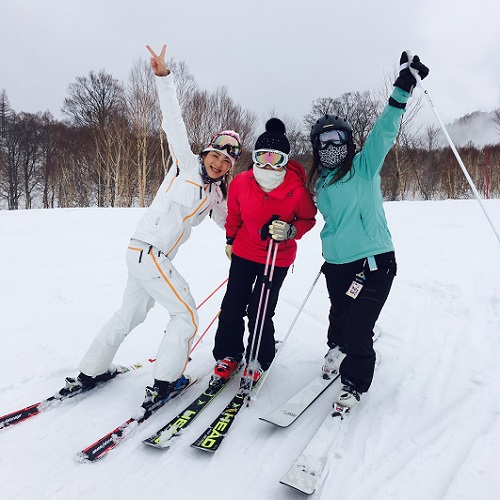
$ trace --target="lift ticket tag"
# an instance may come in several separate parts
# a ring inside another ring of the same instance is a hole
[[[356,279],[352,282],[349,288],[345,294],[352,298],[356,299],[363,287],[363,283],[365,279],[364,272],[362,272],[356,275]]]

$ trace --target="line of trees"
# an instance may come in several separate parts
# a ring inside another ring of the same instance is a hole
[[[161,114],[156,94],[154,76],[146,62],[140,59],[133,66],[125,83],[121,83],[103,70],[78,78],[69,86],[62,106],[63,120],[57,120],[49,113],[16,113],[10,106],[6,90],[0,91],[0,209],[72,207],[115,207],[146,206],[150,204],[171,163],[165,135],[161,128]],[[419,99],[414,97],[401,125],[397,141],[387,157],[382,170],[382,189],[386,200],[465,198],[473,196],[467,182],[451,150],[444,145],[440,130],[431,126],[422,133],[415,129],[414,122],[421,105]],[[225,86],[212,91],[200,89],[184,62],[170,61],[177,83],[180,101],[193,152],[200,152],[215,132],[224,129],[233,129],[239,132],[246,152],[238,163],[234,174],[250,165],[250,152],[261,127],[257,116],[234,102]],[[346,116],[353,126],[358,149],[363,147],[368,134],[386,102],[392,86],[387,82],[378,95],[371,92],[348,92],[337,98],[319,98],[312,103],[310,110],[301,123],[289,117],[284,118],[293,154],[307,169],[312,157],[308,134],[311,124],[320,116],[327,113]],[[492,197],[500,197],[500,144],[487,146],[489,169],[486,168],[485,151],[470,144],[458,150],[478,190]],[[495,113],[495,122],[500,133],[500,107]]]

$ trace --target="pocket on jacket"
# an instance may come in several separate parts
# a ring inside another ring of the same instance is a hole
[[[195,183],[186,179],[180,179],[177,181],[183,184],[179,185],[169,193],[169,199],[177,203],[186,207],[192,207],[199,203],[203,197],[204,193],[202,186]]]

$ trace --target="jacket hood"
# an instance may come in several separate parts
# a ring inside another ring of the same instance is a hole
[[[290,159],[286,165],[286,169],[295,173],[299,179],[302,185],[306,183],[307,175],[304,167],[299,162],[292,159]]]

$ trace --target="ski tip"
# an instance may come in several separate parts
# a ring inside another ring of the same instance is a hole
[[[277,427],[281,427],[279,428],[284,429],[290,425],[291,424],[285,424],[281,422],[277,422],[276,420],[272,420],[268,418],[264,417],[259,417],[259,420],[263,420],[261,421],[266,422],[269,424],[272,424],[276,426]]]
[[[195,449],[196,449],[209,453],[214,454],[217,449],[204,447],[195,443],[194,443],[190,446]]]
[[[144,439],[142,442],[143,444],[148,446],[149,447],[161,450],[166,450],[171,446],[169,445],[162,445],[158,440],[154,439],[151,439],[147,438],[149,439]]]
[[[109,450],[106,450],[105,452],[98,454],[92,455],[87,453],[83,451],[79,452],[76,456],[76,460],[80,463],[93,463],[99,461],[107,454]]]
[[[315,492],[315,488],[308,488],[305,486],[300,486],[300,485],[287,482],[284,480],[280,480],[280,484],[293,488],[294,490],[298,491],[307,495],[311,495]]]
[[[75,457],[76,461],[80,463],[90,463],[91,461],[89,456],[84,452],[79,452]]]
[[[271,418],[263,417],[259,417],[259,420],[266,422],[267,422],[276,426],[282,428],[288,427],[288,425],[278,421]]]

